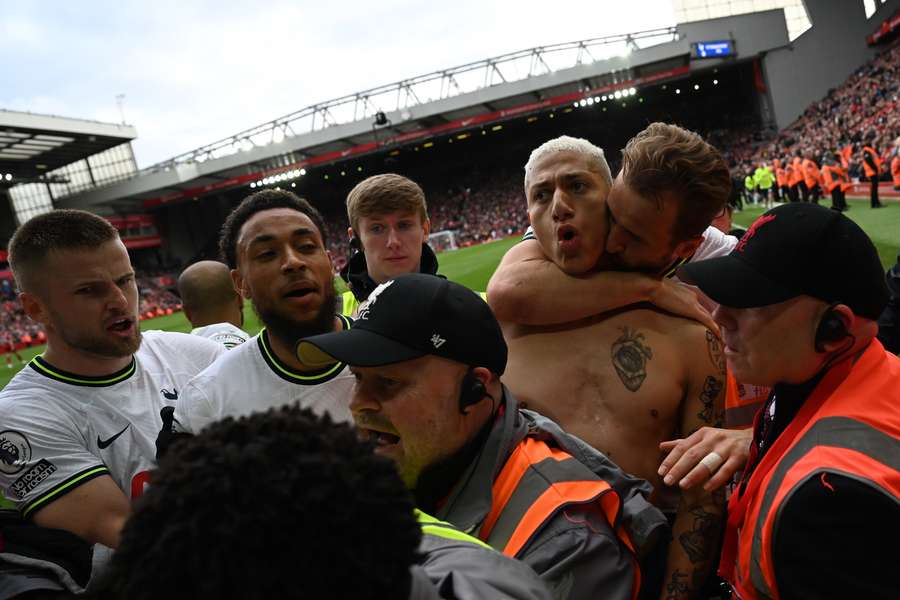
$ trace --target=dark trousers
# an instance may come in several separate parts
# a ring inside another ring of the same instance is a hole
[[[798,185],[794,185],[787,188],[787,192],[790,202],[795,203],[799,201],[799,194]]]
[[[847,206],[844,192],[841,189],[840,185],[833,187],[831,192],[832,204],[831,208],[837,210],[843,211],[846,210]]]
[[[881,206],[878,195],[878,185],[879,181],[877,176],[873,176],[875,177],[870,178],[870,206],[873,208]]]
[[[781,201],[781,197],[782,187],[781,187],[776,184],[775,184],[772,189],[773,193],[773,198],[774,200],[779,202]]]
[[[806,181],[800,181],[797,186],[799,189],[801,196],[801,201],[805,203],[809,202],[810,191],[805,182]]]
[[[810,189],[811,199],[817,205],[821,197],[821,192],[820,188],[817,183]]]

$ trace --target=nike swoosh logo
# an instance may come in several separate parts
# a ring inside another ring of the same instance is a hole
[[[101,450],[106,448],[110,445],[130,427],[130,423],[119,432],[106,440],[101,440],[98,434],[97,441],[98,446]]]

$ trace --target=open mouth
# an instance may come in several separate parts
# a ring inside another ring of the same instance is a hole
[[[577,230],[571,226],[563,225],[558,228],[557,233],[559,241],[564,242],[568,242],[574,240],[577,236]]]
[[[316,287],[311,283],[302,283],[298,284],[292,285],[284,295],[285,298],[302,298],[316,292]]]
[[[111,324],[107,326],[108,330],[121,333],[130,330],[133,324],[133,320],[129,318],[122,318],[112,322]]]
[[[359,430],[360,436],[359,436],[362,440],[374,442],[377,447],[386,447],[395,445],[400,442],[399,436],[386,432],[363,428]]]

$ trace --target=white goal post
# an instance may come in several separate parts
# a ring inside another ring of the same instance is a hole
[[[436,254],[437,253],[449,250],[454,250],[458,249],[455,232],[451,230],[445,230],[431,233],[428,238],[428,244]]]

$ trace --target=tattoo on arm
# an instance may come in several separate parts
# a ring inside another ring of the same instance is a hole
[[[697,564],[711,559],[719,536],[719,532],[722,516],[718,514],[706,511],[703,507],[697,507],[690,511],[694,518],[691,530],[679,534],[679,542],[684,549],[692,563]]]
[[[627,327],[623,327],[623,334],[613,343],[611,352],[612,362],[621,380],[627,389],[634,392],[640,388],[647,376],[646,365],[648,360],[652,358],[652,350],[646,343],[644,335]]]
[[[703,421],[717,427],[721,427],[722,418],[721,411],[716,410],[715,401],[722,389],[724,385],[722,381],[711,376],[706,376],[700,396],[703,408],[697,415]]]
[[[689,586],[687,582],[688,575],[677,569],[672,574],[670,580],[666,585],[666,600],[676,600],[688,594],[689,590]]]
[[[707,329],[706,334],[709,356],[712,363],[716,368],[719,373],[724,374],[726,371],[726,361],[720,340],[715,334],[708,330]]]

